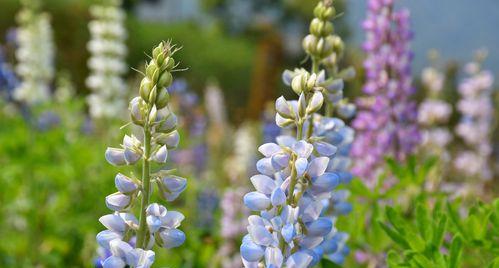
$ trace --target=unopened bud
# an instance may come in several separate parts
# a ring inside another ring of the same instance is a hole
[[[157,92],[157,88],[155,85],[151,91],[148,97],[147,102],[151,104],[156,102]]]
[[[167,71],[164,71],[160,76],[158,82],[158,87],[161,88],[168,87],[171,85],[173,78],[171,73]]]
[[[148,100],[150,93],[153,87],[153,83],[152,82],[148,77],[144,77],[141,82],[140,88],[139,92],[141,97],[146,101]]]
[[[165,88],[160,88],[158,95],[157,95],[155,103],[157,108],[160,109],[161,109],[167,106],[168,103],[170,98],[169,94]]]

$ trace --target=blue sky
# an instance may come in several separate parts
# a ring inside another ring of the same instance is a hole
[[[413,47],[416,54],[415,67],[417,71],[427,64],[427,50],[434,48],[440,51],[443,59],[455,59],[463,62],[471,59],[473,51],[479,48],[488,48],[489,56],[486,62],[486,67],[490,68],[499,79],[499,0],[399,0],[398,5],[408,7],[411,11],[413,27],[415,32],[415,38],[413,42]],[[353,33],[352,41],[359,46],[364,37],[360,25],[365,13],[365,0],[347,0],[348,6],[346,19],[348,20]]]

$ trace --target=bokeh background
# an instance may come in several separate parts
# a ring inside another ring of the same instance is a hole
[[[281,95],[293,97],[292,92],[281,83],[282,71],[296,67],[305,57],[300,41],[306,34],[316,0],[125,0],[128,55],[125,60],[130,67],[125,76],[131,95],[137,93],[140,74],[133,69],[142,70],[149,49],[162,40],[170,40],[183,46],[177,57],[186,71],[175,73],[174,106],[181,118],[182,139],[178,153],[172,156],[179,169],[189,180],[189,187],[181,199],[170,205],[187,216],[182,228],[187,235],[187,242],[183,247],[158,253],[157,267],[219,267],[224,257],[220,250],[228,239],[223,237],[223,199],[226,188],[249,189],[249,174],[253,176],[257,145],[280,132],[273,122],[272,100]],[[109,212],[104,204],[104,197],[113,191],[113,180],[116,170],[104,161],[104,151],[107,146],[116,145],[124,131],[119,128],[126,121],[117,119],[108,121],[90,120],[84,99],[90,92],[84,81],[89,76],[87,43],[90,37],[87,24],[91,18],[89,9],[97,0],[43,0],[43,10],[50,14],[55,40],[57,78],[53,83],[53,88],[69,84],[76,94],[70,100],[28,112],[2,100],[0,117],[0,267],[93,267],[96,254],[95,234],[103,228],[96,219]],[[495,0],[467,1],[463,0],[405,1],[396,3],[410,8],[415,36],[413,43],[415,54],[413,73],[418,102],[425,97],[419,77],[423,68],[430,64],[427,55],[432,48],[439,51],[442,68],[447,76],[446,98],[455,104],[457,97],[456,85],[461,77],[460,70],[464,63],[473,59],[474,50],[488,48],[488,57],[483,66],[499,77],[499,36],[496,29],[499,24],[499,2]],[[360,96],[363,79],[362,62],[365,56],[360,47],[365,35],[360,26],[366,11],[364,0],[343,0],[336,3],[338,13],[344,13],[334,21],[336,31],[346,43],[346,54],[342,66],[355,66],[358,78],[347,82],[345,93],[350,100]],[[21,6],[18,0],[0,0],[0,42],[7,63],[14,65],[16,16]],[[366,227],[350,223],[367,222],[361,213],[369,208],[359,206],[358,212],[338,223],[361,233]],[[368,240],[383,241],[378,233],[372,237],[353,234],[352,250],[365,250]],[[489,200],[497,194],[497,161],[491,160],[496,176],[488,185],[491,190],[483,196]],[[367,266],[356,261],[352,252],[344,267]],[[379,253],[391,245],[387,242],[380,242],[380,246],[368,249]],[[498,151],[499,137],[497,127],[492,137],[496,155]],[[234,164],[246,152],[248,159],[236,168]],[[238,237],[234,239],[229,251],[238,251]],[[351,190],[355,193],[367,190],[358,185]],[[335,267],[332,263],[324,262],[322,267]],[[238,203],[242,198],[235,195],[232,201]]]

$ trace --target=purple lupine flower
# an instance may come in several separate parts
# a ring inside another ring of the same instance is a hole
[[[455,130],[456,134],[464,141],[466,148],[458,153],[454,161],[454,165],[456,169],[469,176],[477,176],[482,179],[487,180],[492,178],[492,171],[489,163],[492,152],[491,140],[493,116],[494,110],[492,101],[492,97],[494,77],[490,71],[481,69],[481,61],[484,59],[485,55],[478,53],[476,61],[468,64],[465,68],[465,72],[467,76],[460,84],[458,90],[461,98],[456,106],[461,115],[460,121]]]
[[[352,148],[352,156],[355,158],[353,172],[372,186],[378,175],[385,156],[391,156],[399,160],[404,160],[408,154],[413,152],[420,139],[418,128],[416,124],[417,114],[416,104],[409,99],[415,90],[411,83],[411,63],[413,55],[410,50],[409,43],[412,37],[409,20],[410,16],[408,9],[394,10],[394,0],[369,0],[367,18],[362,24],[367,36],[363,46],[368,55],[364,63],[367,81],[362,89],[366,95],[357,102],[360,110],[353,124],[358,134]]]

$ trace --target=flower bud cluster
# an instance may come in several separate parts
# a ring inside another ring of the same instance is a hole
[[[410,41],[412,37],[410,26],[410,15],[407,9],[396,10],[394,6],[394,0],[369,0],[367,17],[363,24],[366,34],[366,40],[363,47],[367,54],[364,64],[366,75],[366,81],[362,91],[367,95],[357,101],[360,110],[353,124],[358,135],[352,147],[352,154],[354,161],[353,173],[361,178],[371,186],[375,184],[387,155],[402,161],[415,150],[420,140],[420,135],[417,123],[417,106],[411,99],[416,89],[412,86],[411,65],[413,55],[410,49]]]
[[[53,80],[55,71],[54,63],[55,51],[53,39],[53,33],[50,21],[50,16],[46,13],[39,11],[39,3],[36,1],[23,1],[23,7],[17,17],[19,27],[17,31],[17,40],[18,46],[15,54],[18,62],[16,67],[16,71],[21,81],[15,89],[13,95],[14,99],[30,104],[34,104],[49,101],[51,97],[50,86]]]
[[[468,64],[465,70],[468,77],[461,81],[458,90],[461,98],[457,104],[457,109],[461,115],[460,120],[455,130],[456,135],[462,139],[466,145],[466,149],[458,153],[455,159],[454,165],[456,169],[470,176],[477,176],[485,180],[491,179],[493,175],[490,165],[490,158],[493,149],[491,144],[492,126],[494,119],[494,111],[492,99],[494,78],[491,72],[486,70],[481,70],[481,62],[484,56],[480,57],[474,62]]]
[[[276,137],[276,143],[266,143],[259,147],[259,152],[265,156],[255,164],[260,174],[250,177],[251,181],[256,190],[245,195],[244,204],[253,211],[258,211],[260,215],[253,215],[249,217],[248,235],[244,237],[241,247],[241,253],[244,267],[312,267],[324,256],[340,264],[349,250],[345,243],[348,235],[337,231],[334,225],[337,216],[348,213],[352,207],[347,201],[348,191],[334,191],[338,185],[349,182],[353,177],[347,172],[350,161],[348,157],[350,144],[353,140],[353,130],[345,125],[342,120],[319,115],[325,102],[332,110],[349,117],[355,113],[355,106],[347,103],[343,98],[343,79],[334,71],[336,66],[325,71],[319,69],[321,65],[328,67],[325,60],[334,50],[316,50],[309,44],[315,40],[331,40],[332,25],[328,20],[335,16],[331,1],[321,1],[315,9],[315,18],[311,25],[311,34],[304,39],[304,48],[311,56],[313,64],[311,73],[304,69],[283,72],[283,80],[298,96],[298,100],[287,100],[283,97],[278,98],[275,104],[277,125],[283,128],[296,129],[296,138],[284,135]]]
[[[92,94],[89,95],[87,99],[90,109],[90,115],[94,118],[117,118],[125,108],[128,95],[127,86],[122,77],[127,71],[127,67],[124,59],[127,53],[127,48],[124,42],[127,36],[127,33],[124,25],[125,13],[121,8],[121,0],[107,0],[104,4],[98,5],[94,5],[89,9],[93,19],[88,25],[91,37],[91,41],[87,44],[87,48],[91,55],[88,65],[91,71],[89,76],[86,81],[87,86],[92,90]]]
[[[310,55],[312,58],[319,59],[324,59],[331,55],[332,53],[341,54],[344,48],[344,42],[337,36],[332,34],[334,31],[334,27],[331,20],[336,15],[336,11],[332,4],[333,0],[329,0],[325,1],[320,1],[314,10],[314,17],[310,24],[309,30],[310,34],[303,39],[302,45],[306,53]]]
[[[162,43],[153,50],[153,57],[147,66],[147,73],[141,85],[140,96],[131,100],[130,106],[131,119],[134,124],[143,128],[144,142],[132,135],[125,135],[121,148],[107,148],[105,155],[106,160],[114,166],[135,165],[142,159],[143,175],[141,179],[119,173],[115,176],[115,185],[118,191],[106,197],[106,207],[115,212],[104,216],[99,220],[108,229],[96,235],[100,246],[110,251],[112,255],[102,262],[103,267],[150,267],[154,260],[155,253],[151,249],[155,244],[164,248],[179,247],[185,240],[185,234],[177,229],[184,217],[181,213],[174,211],[169,211],[162,205],[155,203],[149,204],[149,196],[153,191],[151,184],[156,184],[159,195],[166,201],[174,201],[186,187],[186,179],[173,175],[171,170],[164,170],[151,174],[150,165],[155,163],[160,166],[166,163],[169,151],[177,146],[179,141],[179,135],[176,129],[177,121],[175,114],[167,108],[168,100],[168,94],[165,89],[171,82],[172,65],[168,65],[169,59],[173,53],[169,43]],[[132,213],[133,209],[140,198],[140,216],[139,221]],[[151,81],[150,86],[144,86],[144,81]],[[167,83],[160,77],[170,77]],[[135,248],[131,247],[135,243]]]

